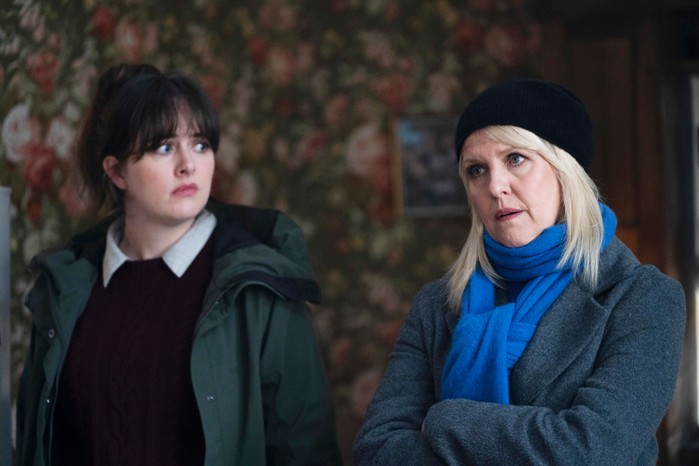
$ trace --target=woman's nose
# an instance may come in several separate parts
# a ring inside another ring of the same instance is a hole
[[[192,150],[186,149],[181,149],[179,155],[178,160],[177,173],[180,175],[190,175],[194,173],[196,169],[195,158]]]
[[[510,194],[510,179],[509,174],[506,169],[498,168],[495,169],[491,169],[489,175],[490,176],[489,183],[489,190],[492,196],[499,197],[504,194]]]

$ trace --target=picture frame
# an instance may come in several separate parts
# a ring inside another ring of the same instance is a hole
[[[459,116],[451,115],[417,115],[397,119],[394,125],[395,158],[394,169],[394,191],[395,207],[398,212],[408,217],[420,218],[439,217],[453,217],[465,215],[467,211],[466,192],[459,176],[454,144],[454,136]]]

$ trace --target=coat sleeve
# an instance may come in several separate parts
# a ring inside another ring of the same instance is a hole
[[[336,437],[336,430],[332,402],[324,364],[307,306],[301,301],[277,299],[274,303],[262,347],[261,362],[261,375],[267,457],[267,464],[302,465],[337,465],[341,463]]]
[[[425,432],[429,443],[436,453],[449,464],[490,464],[625,465],[655,462],[657,451],[654,436],[671,400],[675,385],[685,321],[685,300],[679,284],[658,273],[649,273],[646,269],[611,311],[591,372],[584,382],[574,390],[572,403],[562,409],[549,408],[542,398],[540,406],[499,405],[465,400],[446,400],[432,405],[425,419]]]
[[[443,464],[441,460],[436,456],[426,437],[421,431],[422,424],[429,409],[435,402],[435,385],[433,377],[433,363],[430,349],[439,344],[434,338],[434,332],[428,319],[423,318],[426,312],[439,312],[439,308],[434,310],[430,292],[423,290],[416,297],[412,307],[402,327],[381,382],[369,406],[362,426],[356,438],[353,450],[355,465],[399,465],[403,466]]]

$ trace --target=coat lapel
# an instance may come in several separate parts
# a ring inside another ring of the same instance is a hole
[[[542,317],[535,334],[521,358],[512,370],[510,381],[512,404],[529,404],[570,365],[582,352],[598,332],[602,331],[609,313],[593,299],[591,293],[581,288],[574,281],[562,294],[549,310]]]
[[[529,404],[568,367],[574,362],[598,333],[603,331],[611,311],[600,305],[597,298],[609,290],[639,265],[638,261],[618,239],[614,239],[601,255],[600,277],[596,293],[581,286],[578,281],[573,281],[543,316],[532,339],[519,361],[513,368],[510,379],[511,400],[513,404]]]

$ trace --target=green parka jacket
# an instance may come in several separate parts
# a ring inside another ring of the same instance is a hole
[[[305,301],[318,302],[319,292],[308,258],[301,230],[281,212],[242,206],[226,206],[212,202],[207,208],[217,216],[215,235],[216,248],[213,277],[204,299],[202,312],[195,328],[190,370],[206,442],[205,466],[283,464],[339,464],[333,410],[323,362]],[[85,306],[101,265],[109,222],[104,222],[91,230],[77,236],[63,249],[35,257],[31,266],[40,274],[26,301],[34,320],[31,345],[20,385],[17,413],[17,466],[50,466],[53,412],[61,371],[73,330]]]

